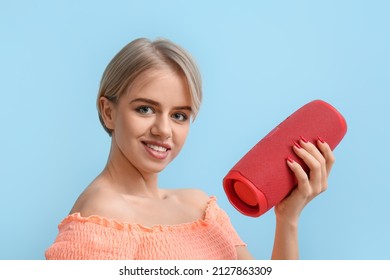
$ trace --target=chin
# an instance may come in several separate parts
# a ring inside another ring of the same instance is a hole
[[[146,165],[141,168],[144,172],[151,174],[157,174],[161,172],[167,167],[169,163],[167,164],[163,164],[165,165],[160,164],[152,165]]]

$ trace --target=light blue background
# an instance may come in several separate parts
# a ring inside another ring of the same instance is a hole
[[[1,96],[0,183],[1,228],[0,233],[0,259],[42,259],[46,248],[52,243],[57,233],[57,224],[66,216],[78,195],[104,167],[111,141],[100,125],[95,107],[95,99],[101,74],[112,56],[128,42],[138,37],[166,37],[185,47],[198,61],[204,79],[204,103],[181,155],[161,175],[161,186],[171,188],[196,187],[218,197],[221,207],[227,211],[240,235],[256,258],[267,259],[271,256],[275,223],[273,209],[258,219],[242,216],[228,202],[220,183],[228,170],[271,129],[300,106],[314,99],[323,99],[338,108],[348,121],[348,133],[335,152],[337,161],[332,172],[328,191],[312,202],[302,213],[299,234],[301,259],[390,259],[389,184],[390,50],[390,6],[387,1],[87,1],[0,1],[0,92]]]

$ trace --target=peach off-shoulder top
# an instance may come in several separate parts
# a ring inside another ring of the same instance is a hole
[[[215,197],[210,197],[203,218],[192,222],[175,225],[156,225],[152,227],[147,227],[139,224],[125,223],[98,216],[81,217],[79,213],[75,213],[68,216],[58,225],[59,232],[55,241],[45,252],[46,259],[88,259],[92,260],[103,259],[135,259],[139,260],[154,259],[164,260],[173,259],[188,259],[192,260],[199,259],[207,260],[212,259],[237,259],[236,246],[245,246],[232,225],[227,215],[217,204]]]

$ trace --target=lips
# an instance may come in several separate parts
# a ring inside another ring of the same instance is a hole
[[[163,143],[146,141],[142,141],[142,143],[144,146],[146,150],[153,158],[160,159],[164,159],[168,156],[170,149],[171,151],[171,146],[167,144]]]

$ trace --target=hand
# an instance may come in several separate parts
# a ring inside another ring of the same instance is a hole
[[[302,139],[297,143],[293,147],[294,152],[303,160],[310,170],[308,174],[304,171],[300,164],[294,161],[290,157],[287,161],[287,164],[295,175],[297,180],[297,187],[284,199],[275,207],[275,213],[277,217],[293,223],[298,221],[301,212],[306,205],[314,198],[328,188],[328,176],[335,161],[335,158],[328,144],[322,140],[317,140],[317,147],[312,143],[308,142],[305,138],[301,137]]]

